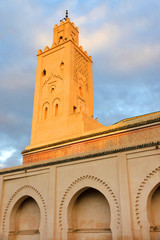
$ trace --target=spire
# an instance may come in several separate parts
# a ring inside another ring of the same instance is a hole
[[[66,10],[66,14],[65,18],[61,19],[60,22],[64,20],[66,21],[68,17],[68,10]]]

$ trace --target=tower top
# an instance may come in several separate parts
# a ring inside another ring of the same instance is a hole
[[[68,10],[66,10],[66,17],[60,20],[60,24],[59,25],[55,24],[54,26],[54,30],[53,43],[52,47],[55,47],[70,40],[76,44],[77,45],[79,45],[79,34],[78,27],[75,27],[75,25],[72,21],[71,23],[69,16],[68,18]]]

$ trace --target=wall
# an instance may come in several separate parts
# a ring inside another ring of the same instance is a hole
[[[58,164],[51,160],[48,166],[36,165],[25,165],[26,170],[17,167],[15,173],[11,168],[7,174],[1,171],[0,200],[1,213],[0,218],[0,239],[8,239],[10,225],[11,212],[20,199],[23,203],[23,198],[29,196],[35,200],[40,210],[39,239],[44,239],[49,240],[53,239],[60,240],[69,240],[73,239],[78,240],[99,239],[106,240],[111,239],[115,240],[126,239],[130,239],[138,240],[142,239],[149,240],[159,240],[159,222],[156,222],[152,219],[157,217],[153,217],[152,209],[156,209],[159,202],[159,192],[155,195],[156,190],[160,184],[160,150],[154,146],[146,148],[98,157],[90,158]],[[89,206],[95,208],[93,212],[85,222],[82,208],[87,208],[87,201],[91,201]],[[98,202],[103,202],[103,210],[106,214],[102,216],[102,225],[99,225],[99,221]],[[75,227],[74,223],[79,215],[81,229]],[[86,191],[92,191],[91,198],[84,198]],[[97,222],[94,222],[96,218]]]

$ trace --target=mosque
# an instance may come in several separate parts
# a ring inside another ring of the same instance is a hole
[[[117,123],[107,127],[99,123],[93,116],[93,90],[92,67],[92,57],[87,54],[79,44],[79,31],[67,16],[60,24],[54,26],[54,34],[52,47],[45,46],[44,51],[38,49],[32,126],[30,146],[27,146],[23,152],[23,165],[0,170],[0,240],[160,240],[160,112],[153,113],[123,120]]]

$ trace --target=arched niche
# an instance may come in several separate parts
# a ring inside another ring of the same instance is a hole
[[[86,188],[82,189],[74,195],[69,204],[68,209],[68,240],[72,239],[76,240],[83,239],[89,239],[100,240],[98,239],[111,240],[112,238],[112,233],[110,228],[111,218],[110,207],[108,202],[104,195],[99,191],[96,189],[89,187],[91,188]]]
[[[89,175],[84,175],[74,180],[68,187],[64,193],[60,203],[59,212],[59,224],[57,236],[57,239],[72,240],[72,238],[69,239],[68,236],[71,226],[70,224],[70,220],[69,220],[72,207],[78,196],[86,190],[86,189],[91,188],[98,190],[107,200],[109,204],[110,208],[110,212],[111,216],[110,221],[110,226],[112,234],[112,238],[115,240],[118,240],[122,238],[120,219],[120,214],[119,203],[117,198],[110,186],[105,182],[99,178],[95,176]]]
[[[43,105],[42,110],[42,120],[48,120],[50,117],[50,104],[47,102],[46,101]]]
[[[56,117],[60,115],[61,113],[61,103],[59,98],[55,98],[57,99],[54,99],[53,104],[53,117]]]
[[[137,230],[139,226],[139,238],[143,240],[155,240],[160,239],[160,237],[157,238],[158,232],[154,230],[152,218],[153,214],[153,210],[154,200],[153,196],[157,196],[156,191],[159,188],[160,184],[159,178],[160,174],[160,167],[155,168],[157,169],[152,170],[142,181],[137,192],[136,199],[135,209],[135,213],[137,221]],[[153,194],[155,193],[156,195]]]
[[[8,239],[11,240],[28,240],[26,239],[35,240],[40,240],[40,233],[39,229],[40,225],[40,209],[37,203],[32,197],[28,196],[24,196],[16,202],[11,212],[9,222],[9,234]]]
[[[150,225],[150,239],[153,240],[159,240],[160,238],[160,184],[158,184],[151,192],[148,198],[148,217]]]
[[[26,198],[30,197],[35,200],[40,210],[40,227],[39,225],[40,239],[38,235],[38,239],[42,240],[46,238],[47,234],[46,228],[47,224],[47,210],[45,201],[43,197],[39,191],[34,187],[30,185],[22,185],[21,187],[17,188],[17,190],[11,194],[8,202],[5,208],[3,215],[2,226],[3,234],[2,239],[4,240],[8,240],[10,235],[10,239],[13,240],[15,239],[13,238],[11,238],[11,231],[15,230],[14,229],[12,224],[15,220],[15,215],[18,208],[21,204]],[[24,240],[26,240],[25,237]],[[27,240],[29,239],[28,237]]]

